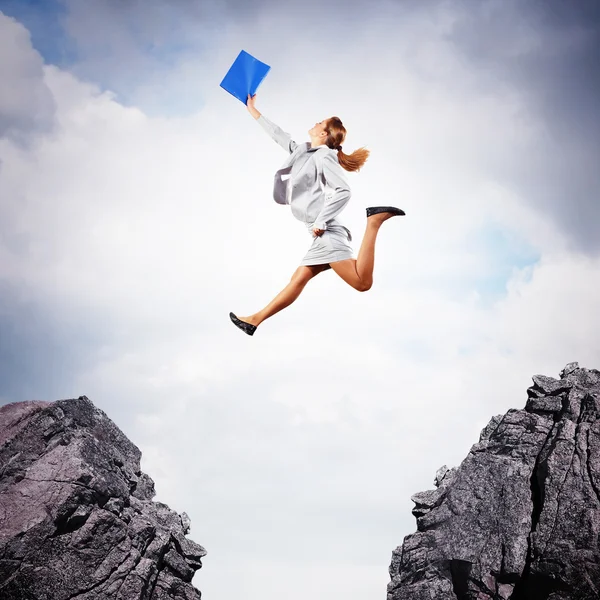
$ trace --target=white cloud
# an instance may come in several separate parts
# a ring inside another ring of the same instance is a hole
[[[534,209],[510,179],[497,178],[515,165],[515,147],[537,149],[545,143],[540,123],[528,111],[527,98],[505,83],[491,95],[444,37],[453,24],[453,13],[413,14],[390,41],[385,20],[364,22],[341,50],[308,34],[282,45],[278,18],[263,15],[248,27],[230,27],[209,58],[202,57],[204,103],[202,110],[183,118],[152,116],[139,107],[122,105],[115,94],[50,64],[27,84],[48,91],[56,107],[54,132],[38,136],[27,149],[0,138],[0,222],[6,224],[0,243],[0,277],[72,323],[93,322],[106,341],[89,364],[64,378],[65,388],[84,393],[108,413],[144,451],[144,469],[157,480],[158,498],[193,516],[192,537],[209,550],[196,584],[210,597],[328,597],[333,589],[351,599],[384,592],[391,552],[413,528],[410,494],[431,487],[436,468],[459,463],[491,415],[522,405],[533,372],[555,375],[570,360],[597,367],[600,326],[595,316],[600,286],[598,260],[571,252],[566,238],[547,215]],[[378,245],[375,287],[368,294],[356,294],[330,271],[313,280],[295,305],[266,322],[252,339],[242,334],[228,320],[229,309],[242,314],[261,308],[287,281],[311,240],[301,225],[271,199],[272,174],[285,157],[235,101],[217,87],[221,74],[250,38],[259,57],[272,57],[273,68],[259,95],[259,108],[300,139],[315,120],[335,111],[349,125],[348,149],[366,144],[374,151],[364,171],[350,177],[355,195],[344,216],[359,246],[367,204],[399,204],[408,216],[385,223]],[[41,61],[29,46],[14,45],[11,54]],[[194,61],[186,54],[172,73],[189,73]],[[505,246],[488,242],[490,227],[503,232]],[[6,85],[22,81],[19,68],[4,75]],[[15,35],[20,26],[5,19],[0,25]],[[147,90],[157,84],[151,73]]]

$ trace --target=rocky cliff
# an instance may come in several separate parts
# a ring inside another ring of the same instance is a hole
[[[418,532],[406,537],[402,545],[393,552],[387,600],[597,600],[600,596],[600,371],[580,368],[572,362],[560,374],[560,380],[535,375],[524,410],[513,410],[492,419],[459,467],[454,469],[440,468],[434,480],[435,489],[412,496]]]
[[[201,594],[190,583],[206,551],[185,537],[191,524],[185,513],[179,515],[164,504],[153,502],[154,484],[140,469],[140,452],[105,414],[84,397],[52,403],[36,402],[13,403],[0,408],[0,599],[5,600],[198,600]]]

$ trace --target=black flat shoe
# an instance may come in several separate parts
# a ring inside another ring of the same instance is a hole
[[[236,326],[247,334],[251,336],[253,335],[257,328],[256,326],[238,319],[234,313],[230,312],[229,315],[231,320]]]
[[[405,212],[398,208],[390,206],[380,206],[376,207],[370,207],[366,209],[367,218],[373,215],[383,213],[390,213],[396,216],[404,216]]]

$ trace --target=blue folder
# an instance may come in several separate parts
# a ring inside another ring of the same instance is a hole
[[[247,94],[254,95],[257,89],[269,71],[271,67],[260,61],[248,53],[242,50],[232,65],[219,86],[247,105]]]

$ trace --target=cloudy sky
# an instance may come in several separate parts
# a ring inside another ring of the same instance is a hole
[[[415,528],[410,494],[430,488],[437,467],[458,465],[492,415],[523,407],[532,374],[556,375],[568,361],[600,368],[600,75],[600,7],[596,1],[468,0],[388,0],[324,2],[148,0],[0,0],[0,402],[89,396],[144,451],[143,468],[156,480],[157,498],[192,517],[191,536],[209,551],[194,581],[208,600],[272,600],[385,598],[391,552]],[[232,326],[227,313],[249,314],[263,307],[286,283],[311,242],[303,226],[271,198],[272,175],[286,157],[238,102],[218,85],[241,48],[273,67],[258,92],[257,108],[301,142],[314,122],[335,114],[348,126],[345,150],[367,145],[372,154],[362,172],[349,175],[354,197],[342,216],[360,246],[366,205],[396,204],[408,213],[383,225],[378,243],[374,288],[358,294],[329,271],[311,282],[299,300],[248,337]]]

